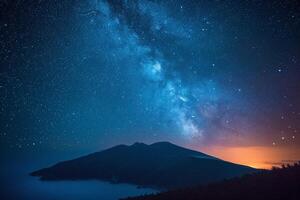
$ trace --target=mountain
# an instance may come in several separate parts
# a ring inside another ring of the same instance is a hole
[[[32,176],[38,176],[42,180],[77,180],[96,179],[118,183],[129,183],[144,186],[170,189],[174,188],[190,186],[217,181],[256,171],[256,169],[227,162],[200,152],[195,151],[180,147],[168,142],[159,142],[149,145],[142,143],[136,143],[130,146],[124,145],[119,145],[108,149],[75,159],[58,163],[51,167],[45,168],[31,173]]]
[[[289,165],[282,168],[275,168],[271,170],[263,170],[257,173],[248,174],[244,176],[207,185],[169,191],[158,193],[160,194],[144,195],[145,196],[127,198],[126,200],[187,200],[228,200],[277,200],[297,200],[300,196],[300,162],[293,165],[294,166]]]

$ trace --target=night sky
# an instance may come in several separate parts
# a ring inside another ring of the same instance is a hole
[[[138,1],[126,0],[88,1],[52,0],[2,1],[0,3],[1,12],[0,23],[0,142],[1,154],[64,151],[91,152],[122,143],[168,141],[214,155],[224,159],[257,167],[266,167],[300,159],[300,2],[296,0],[292,1],[264,1],[260,0],[236,1],[203,0],[167,1],[160,0]]]

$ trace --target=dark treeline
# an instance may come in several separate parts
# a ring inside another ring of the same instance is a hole
[[[244,177],[235,178],[212,184],[190,188],[181,189],[164,192],[156,194],[128,198],[125,200],[217,200],[233,200],[237,199],[256,200],[296,200],[300,199],[300,162],[293,165],[284,165],[280,168],[274,168],[271,170],[266,170],[251,174],[242,176]]]

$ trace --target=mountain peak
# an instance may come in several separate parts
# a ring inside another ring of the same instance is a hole
[[[148,146],[148,145],[142,142],[135,142],[135,143],[130,146]]]
[[[178,146],[170,142],[166,141],[162,141],[160,142],[156,142],[151,144],[150,146],[159,145],[166,145],[170,146],[170,145],[174,146]]]
[[[170,145],[174,146],[178,146],[170,142],[166,141],[161,141],[159,142],[155,142],[151,144],[146,144],[142,142],[136,142],[131,145],[132,146],[148,146],[163,145],[169,145],[170,147]]]

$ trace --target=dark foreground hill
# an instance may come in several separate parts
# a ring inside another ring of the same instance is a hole
[[[190,186],[218,181],[229,178],[256,171],[255,169],[245,166],[230,163],[202,153],[177,146],[167,142],[159,142],[149,145],[141,143],[136,143],[130,146],[124,145],[119,145],[103,151],[95,153],[72,160],[61,162],[51,167],[42,169],[30,174],[34,176],[38,176],[43,180],[72,180],[95,179],[103,180],[118,183],[130,183],[142,186],[147,186],[161,188],[177,188]]]
[[[153,195],[149,195],[138,197],[127,198],[126,200],[221,200],[291,200],[296,200],[300,199],[300,162],[292,166],[288,166],[281,169],[275,169],[268,171],[267,170],[237,178],[235,178],[217,183],[191,188],[174,190]]]

